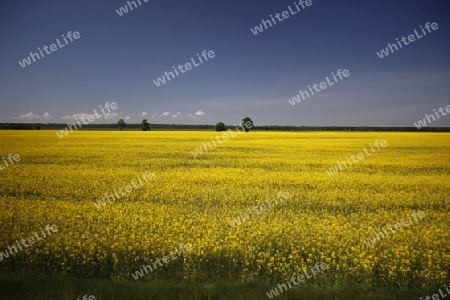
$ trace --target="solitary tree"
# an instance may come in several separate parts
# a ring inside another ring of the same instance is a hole
[[[126,124],[123,119],[120,119],[118,122],[118,126],[120,130],[121,132],[123,128],[124,127],[126,126]]]
[[[249,132],[250,128],[252,128],[254,126],[253,121],[248,117],[244,117],[246,118],[242,119],[241,123],[241,127],[245,129],[246,132]]]
[[[226,128],[224,123],[222,122],[220,122],[216,124],[215,127],[215,131],[219,132],[224,131],[226,131]]]
[[[144,131],[151,130],[150,125],[147,121],[147,119],[143,119],[140,125],[142,130]]]

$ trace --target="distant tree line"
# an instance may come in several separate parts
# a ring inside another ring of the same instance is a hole
[[[256,126],[252,128],[253,130],[274,131],[363,131],[363,132],[367,131],[384,132],[386,131],[393,132],[450,132],[450,127],[422,127],[420,130],[415,127],[386,127],[364,126],[359,127],[357,126],[291,126],[269,125],[267,126]]]
[[[349,126],[294,126],[272,125],[265,126],[255,126],[251,127],[251,130],[262,131],[372,131],[411,132],[450,132],[450,127],[423,127],[419,130],[415,127],[375,127],[367,126],[363,127]],[[56,124],[30,123],[0,123],[0,129],[27,130],[37,130],[35,129],[47,130],[51,129],[60,130],[68,125],[66,123]],[[145,128],[153,130],[216,130],[215,125],[193,125],[171,124],[155,124],[147,123]],[[114,123],[110,124],[91,124],[83,125],[82,130],[118,130],[118,123]],[[132,124],[127,123],[126,126],[121,126],[127,130],[143,130],[142,123]],[[229,126],[225,125],[225,130],[231,129],[234,130],[235,126]]]
[[[241,122],[239,126],[247,132],[249,132],[251,128],[254,128],[254,124],[250,117],[245,117]],[[231,126],[226,126],[223,122],[219,122],[214,126],[214,130],[218,132],[225,131],[232,128]]]

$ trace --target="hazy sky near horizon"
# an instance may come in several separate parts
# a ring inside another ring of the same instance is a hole
[[[137,123],[146,117],[150,123],[214,124],[220,121],[230,125],[238,123],[245,116],[251,117],[256,125],[298,125],[411,126],[425,115],[450,104],[450,26],[449,21],[450,3],[444,0],[374,1],[350,1],[312,0],[312,5],[255,35],[250,30],[274,14],[296,9],[293,0],[208,1],[204,0],[180,1],[140,0],[141,5],[119,16],[116,10],[128,4],[123,0],[98,1],[36,0],[19,1],[2,1],[0,5],[0,122],[26,122],[59,123],[73,122],[73,115],[91,114],[107,102],[116,102],[119,108],[95,123],[115,123],[121,117],[129,123]],[[351,75],[293,106],[287,101],[315,83],[323,82],[339,69],[349,71]],[[158,87],[153,83],[166,72],[173,71],[172,66],[185,65],[204,50],[213,50],[216,56]],[[439,28],[381,59],[376,53],[402,38],[413,34],[428,22],[436,22]],[[23,68],[19,63],[33,52],[56,43],[57,37],[64,46]],[[79,31],[80,38],[65,44],[61,38],[69,32]],[[428,126],[450,126],[450,115],[442,118]]]

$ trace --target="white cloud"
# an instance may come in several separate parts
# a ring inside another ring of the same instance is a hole
[[[42,116],[34,114],[32,111],[27,112],[27,113],[19,115],[19,117],[11,117],[11,119],[30,120],[38,120],[43,119],[47,120],[52,119],[52,114],[51,116],[49,112],[45,112]],[[3,119],[4,117],[5,116],[1,116],[0,119]]]
[[[70,115],[66,115],[60,116],[60,119],[69,120],[75,120],[76,118],[80,120],[81,120],[81,118],[87,119],[89,115],[90,114],[84,113],[78,113],[76,114]],[[100,116],[99,114],[98,116]]]
[[[109,119],[114,119],[118,118],[119,114],[116,112],[112,113],[108,113],[103,117],[106,119],[111,120]]]
[[[130,119],[130,116],[127,116],[123,119],[128,120]]]
[[[204,115],[204,112],[202,110],[198,110],[195,114],[195,115],[200,116],[200,115]]]
[[[181,112],[171,113],[168,111],[164,111],[166,112],[156,113],[151,115],[150,118],[150,119],[154,119],[158,117],[164,117],[179,118],[182,114]]]
[[[147,116],[147,112],[142,112],[141,115],[141,117],[143,117]]]
[[[42,118],[38,115],[34,115],[32,111],[31,111],[27,113],[19,116],[20,119],[30,120],[34,119],[38,119]]]
[[[45,112],[42,117],[47,120],[50,119],[52,119],[52,116],[47,112]]]

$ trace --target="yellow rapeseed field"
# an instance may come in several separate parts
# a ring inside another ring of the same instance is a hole
[[[434,287],[450,281],[449,209],[450,133],[401,133],[309,132],[305,133],[255,132],[243,133],[194,158],[191,152],[215,136],[216,132],[116,131],[76,131],[59,140],[54,131],[0,131],[0,156],[19,153],[22,161],[0,171],[0,252],[48,224],[58,226],[58,232],[0,261],[0,271],[15,273],[37,272],[85,277],[107,277],[132,279],[130,274],[157,257],[161,257],[183,244],[192,243],[192,251],[145,276],[141,280],[172,278],[194,281],[204,281],[212,279],[240,282],[276,282],[300,273],[316,262],[327,262],[328,270],[310,280],[314,284],[348,284],[366,287],[386,286],[404,288]],[[347,156],[356,154],[376,140],[386,140],[389,146],[331,176],[324,172]],[[423,211],[426,217],[368,247],[364,242],[385,226],[394,224],[415,211]],[[93,203],[135,181],[146,172],[154,173],[155,178],[98,209]],[[265,203],[280,192],[289,194],[290,198],[234,227],[230,224],[253,207]]]

